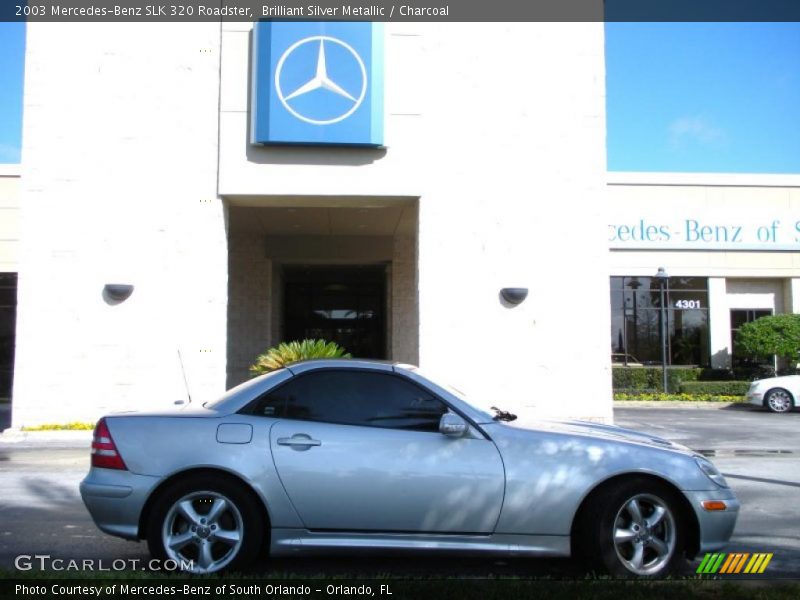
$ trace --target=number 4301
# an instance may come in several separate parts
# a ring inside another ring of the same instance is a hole
[[[675,303],[675,307],[679,309],[701,309],[701,300],[683,300],[677,300]]]

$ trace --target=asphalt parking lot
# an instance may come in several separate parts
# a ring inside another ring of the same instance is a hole
[[[625,407],[615,410],[617,424],[673,439],[711,456],[741,500],[743,508],[728,552],[771,552],[776,553],[765,576],[772,578],[800,578],[800,504],[797,500],[800,483],[800,411],[785,415],[774,415],[743,406],[729,409]],[[14,443],[0,442],[0,569],[13,570],[17,555],[48,555],[53,558],[102,560],[106,565],[117,559],[134,559],[145,563],[148,557],[145,544],[128,542],[104,535],[95,528],[82,504],[76,487],[88,468],[88,443],[78,448],[75,443],[26,441]],[[507,576],[572,578],[585,576],[579,565],[567,560],[548,560],[433,557],[379,557],[282,559],[262,563],[256,568],[271,575],[291,573],[308,576],[371,575],[469,577]]]

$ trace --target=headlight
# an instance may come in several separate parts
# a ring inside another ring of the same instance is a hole
[[[695,457],[695,461],[699,468],[716,484],[721,487],[725,488],[729,487],[724,477],[712,463],[706,459],[701,457]]]

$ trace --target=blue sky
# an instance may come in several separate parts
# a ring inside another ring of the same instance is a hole
[[[14,163],[19,162],[19,151],[21,132],[22,95],[22,82],[24,66],[24,24],[0,22],[0,163]]]
[[[608,168],[615,171],[650,171],[800,173],[800,23],[610,23],[606,25]],[[24,31],[22,23],[0,23],[0,162],[19,162],[22,75],[24,58]]]
[[[800,23],[608,23],[606,30],[608,168],[617,171],[650,171],[800,173]]]

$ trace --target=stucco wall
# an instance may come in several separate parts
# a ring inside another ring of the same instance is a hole
[[[20,270],[17,349],[12,425],[89,420],[111,410],[170,405],[175,399],[186,399],[179,350],[194,402],[202,402],[224,392],[227,267],[224,208],[216,193],[219,74],[219,24],[125,24],[29,23],[27,28],[21,202],[24,208]],[[122,304],[108,305],[101,294],[106,283],[133,283],[134,294]]]
[[[226,386],[228,268],[225,205],[243,196],[274,198],[345,196],[351,198],[418,199],[418,240],[396,239],[395,250],[406,256],[413,246],[418,262],[397,260],[398,266],[416,277],[417,290],[393,288],[406,305],[418,302],[418,355],[412,339],[391,338],[400,358],[418,361],[470,393],[486,396],[507,408],[532,414],[610,418],[610,366],[608,362],[607,252],[604,233],[605,147],[603,24],[390,24],[386,26],[386,148],[382,150],[259,148],[248,145],[249,24],[211,24],[95,25],[30,23],[27,42],[22,201],[26,212],[21,264],[19,330],[13,425],[92,418],[107,410],[163,404],[184,393],[177,353],[180,349],[195,403],[217,395]],[[103,283],[134,283],[133,297],[111,307],[102,300]],[[501,304],[498,291],[505,286],[529,287],[529,300],[514,309]],[[581,373],[581,389],[565,388],[578,369]],[[401,313],[395,326],[416,329]]]
[[[18,271],[18,256],[20,221],[19,186],[19,165],[10,165],[0,164],[0,272],[12,273]]]
[[[404,313],[395,311],[393,347],[403,359],[413,359],[470,393],[486,396],[519,411],[529,407],[531,414],[610,418],[610,368],[607,349],[608,311],[607,247],[605,240],[605,138],[603,28],[601,23],[578,24],[386,24],[385,150],[248,147],[249,26],[233,23],[224,25],[222,48],[222,83],[220,130],[220,193],[233,200],[242,196],[252,206],[260,196],[292,203],[292,197],[363,197],[366,204],[373,198],[418,198],[417,270],[419,318],[418,357],[411,345],[397,340]],[[529,300],[515,309],[500,304],[501,287],[529,287]],[[581,372],[582,386],[564,402],[565,382],[573,380],[576,367]]]

